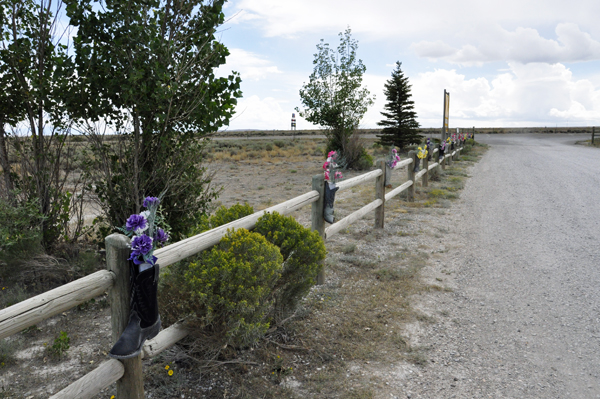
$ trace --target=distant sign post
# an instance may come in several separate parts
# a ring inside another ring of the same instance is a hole
[[[291,126],[291,130],[296,130],[296,122],[295,113],[292,113]]]
[[[450,97],[450,93],[445,90],[444,91],[444,103],[443,122],[443,126],[442,130],[441,139],[443,141],[445,141],[448,135],[449,129],[449,109]]]

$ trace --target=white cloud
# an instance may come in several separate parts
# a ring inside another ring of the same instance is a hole
[[[242,80],[252,80],[256,81],[266,79],[278,74],[282,74],[278,67],[274,65],[268,60],[254,53],[238,48],[229,48],[230,54],[226,60],[226,64],[218,68],[216,74],[219,75],[225,76],[229,74],[231,70],[240,72]]]
[[[570,70],[561,64],[532,63],[528,64],[509,63],[509,68],[488,79],[482,77],[470,79],[455,70],[437,69],[432,72],[421,73],[413,77],[409,76],[418,119],[422,127],[439,127],[442,123],[443,91],[447,90],[451,93],[450,112],[450,127],[491,126],[548,126],[567,122],[571,125],[589,125],[597,122],[597,117],[600,113],[600,85],[586,79],[575,79]],[[229,129],[289,129],[293,104],[286,98],[252,96],[238,100],[237,113]],[[382,118],[381,113],[387,100],[383,93],[384,83],[391,77],[365,74],[362,82],[376,97],[375,104],[368,111],[362,121],[361,127],[374,129]],[[317,127],[297,116],[299,129],[311,129]]]
[[[510,72],[501,73],[489,81],[485,78],[468,79],[454,70],[437,69],[433,72],[421,73],[415,79],[411,79],[416,110],[421,124],[426,127],[441,126],[444,88],[450,92],[450,126],[521,126],[525,125],[540,126],[569,121],[574,124],[585,125],[593,122],[600,113],[600,87],[585,79],[575,80],[570,70],[561,64],[532,63],[525,65],[517,63],[509,63]]]
[[[557,40],[543,38],[536,29],[520,27],[510,32],[496,24],[485,29],[485,34],[478,35],[471,31],[469,40],[476,44],[468,43],[459,48],[455,48],[441,40],[433,41],[422,41],[412,44],[411,47],[419,57],[424,57],[434,60],[439,59],[462,65],[480,65],[485,62],[504,61],[514,61],[524,63],[531,63],[544,62],[548,63],[588,61],[600,59],[600,42],[593,39],[589,33],[582,32],[577,24],[571,23],[559,23],[555,30]]]
[[[593,0],[490,0],[483,1],[463,0],[450,1],[428,0],[409,2],[394,0],[375,0],[368,2],[361,0],[237,0],[233,0],[235,5],[230,12],[242,10],[255,20],[257,28],[262,30],[267,37],[296,37],[309,32],[326,33],[339,32],[349,24],[356,33],[364,33],[377,38],[416,34],[422,36],[432,33],[450,35],[479,22],[479,28],[484,30],[495,23],[505,26],[531,26],[537,24],[555,24],[566,21],[579,21],[580,25],[596,34],[600,34],[596,16],[600,14],[600,2]]]

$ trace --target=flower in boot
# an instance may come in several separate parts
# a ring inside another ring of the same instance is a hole
[[[158,206],[160,202],[159,198],[155,197],[149,197],[151,196],[144,198],[143,206],[147,208],[149,208],[152,206]]]
[[[147,235],[143,234],[144,235],[137,236],[132,239],[131,246],[132,251],[129,260],[133,260],[135,264],[140,264],[145,262],[144,255],[146,255],[153,250],[153,239]],[[143,259],[138,259],[141,257]]]
[[[143,215],[133,214],[127,219],[126,223],[126,227],[127,231],[136,231],[134,232],[140,231],[140,232],[144,231],[147,227],[147,221],[145,217]]]
[[[157,242],[159,244],[164,244],[168,239],[169,238],[168,233],[165,232],[162,228],[158,228],[154,238]]]

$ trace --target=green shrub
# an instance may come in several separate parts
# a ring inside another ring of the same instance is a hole
[[[14,278],[19,278],[22,273],[21,266],[23,261],[29,259],[38,254],[43,252],[42,243],[42,230],[41,225],[45,218],[40,213],[37,201],[33,200],[13,203],[0,197],[0,280],[6,280],[14,282]]]
[[[254,231],[261,234],[271,243],[279,247],[284,263],[281,275],[275,286],[272,296],[274,304],[272,311],[272,317],[277,322],[286,317],[295,310],[299,302],[316,282],[317,275],[323,266],[321,262],[326,257],[326,250],[323,240],[317,232],[306,228],[299,224],[293,217],[287,217],[274,212],[266,214],[257,221]]]
[[[41,225],[44,218],[40,213],[37,201],[33,200],[25,201],[20,203],[14,204],[4,198],[0,198],[0,250],[3,251],[26,249],[31,246],[39,246],[41,235]]]
[[[246,203],[242,205],[238,203],[228,208],[221,206],[212,216],[208,217],[207,216],[203,217],[198,225],[193,231],[193,236],[226,224],[252,214],[254,213],[254,208]]]
[[[50,355],[60,360],[66,352],[70,347],[70,339],[65,331],[61,331],[59,335],[55,339],[53,345],[49,349]]]
[[[364,148],[358,160],[355,164],[355,168],[358,170],[364,170],[368,169],[372,167],[374,162],[373,158]]]
[[[217,246],[201,255],[198,261],[186,265],[182,264],[165,273],[162,282],[160,299],[161,312],[167,323],[186,318],[193,331],[214,340],[220,347],[224,345],[245,346],[257,341],[265,333],[269,326],[268,317],[272,302],[272,291],[281,273],[283,259],[277,247],[270,243],[260,234],[241,229],[228,233]]]

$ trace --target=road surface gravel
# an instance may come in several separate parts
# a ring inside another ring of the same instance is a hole
[[[445,283],[453,291],[427,294],[417,304],[426,313],[436,316],[433,323],[421,327],[413,343],[425,348],[428,363],[417,377],[403,380],[402,395],[414,398],[600,398],[600,150],[574,144],[579,140],[589,139],[580,135],[477,135],[477,141],[489,144],[491,148],[473,168],[458,204],[453,205],[449,234],[444,239],[449,251],[426,274],[449,276]]]

